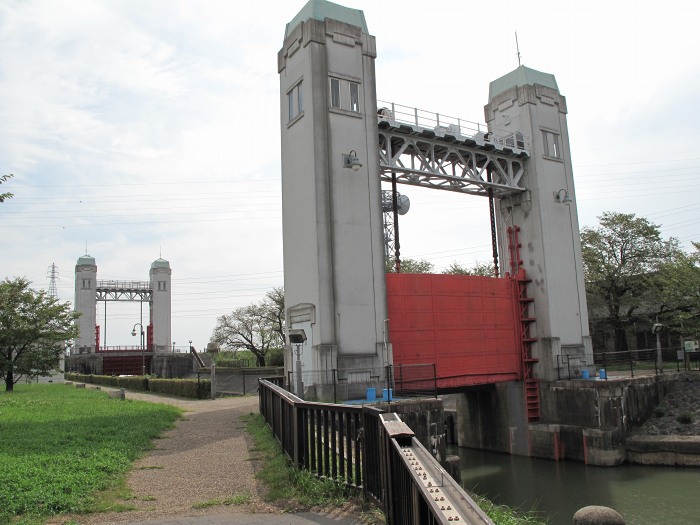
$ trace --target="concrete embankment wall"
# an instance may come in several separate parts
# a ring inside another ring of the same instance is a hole
[[[526,423],[522,398],[523,387],[521,382],[512,382],[475,389],[457,396],[458,444],[461,446],[558,460],[571,459],[594,465],[617,465],[627,460],[626,440],[628,435],[648,418],[672,386],[673,382],[679,379],[678,374],[603,380],[580,380],[540,382],[541,417],[539,423]]]

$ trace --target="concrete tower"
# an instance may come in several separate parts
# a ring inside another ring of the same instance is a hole
[[[75,299],[74,310],[82,314],[77,321],[79,328],[79,334],[75,341],[75,352],[84,353],[94,353],[96,349],[96,304],[97,266],[94,258],[86,254],[79,258],[75,267]]]
[[[287,26],[283,46],[278,55],[278,69],[280,76],[285,298],[288,329],[304,329],[306,336],[302,356],[304,370],[329,370],[337,368],[382,367],[390,356],[390,348],[384,344],[384,321],[386,317],[385,273],[383,247],[374,60],[376,56],[375,38],[368,34],[363,12],[320,0],[311,0]]]
[[[559,91],[554,76],[522,66],[491,83],[489,101],[485,108],[485,117],[490,128],[520,130],[525,134],[531,156],[528,160],[523,182],[526,192],[500,201],[499,227],[498,231],[503,271],[523,267],[532,281],[528,288],[529,295],[534,298],[535,331],[538,340],[533,347],[533,357],[540,359],[534,370],[536,377],[548,380],[557,379],[557,366],[566,367],[566,361],[570,360],[572,368],[589,367],[593,365],[582,264],[579,228],[566,115],[566,101]],[[508,228],[519,227],[520,261],[513,261],[509,249]]]
[[[169,261],[159,258],[152,263],[149,274],[152,293],[152,299],[150,305],[150,318],[153,329],[153,350],[156,352],[168,351],[171,344],[171,278],[172,272]]]

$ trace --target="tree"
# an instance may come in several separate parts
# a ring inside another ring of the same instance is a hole
[[[477,276],[494,277],[494,269],[493,265],[486,262],[476,261],[472,268],[465,268],[455,261],[454,261],[441,273],[452,275],[468,275]]]
[[[59,360],[65,349],[66,341],[77,336],[78,328],[75,322],[79,315],[71,309],[70,303],[62,304],[42,290],[37,292],[29,287],[29,283],[24,277],[12,280],[6,279],[0,283],[0,378],[4,379],[7,392],[12,392],[14,384],[22,378],[33,378],[58,370]]]
[[[265,298],[262,302],[262,308],[264,317],[271,325],[274,331],[278,334],[280,346],[284,346],[285,334],[285,318],[284,291],[284,287],[275,287],[266,294]]]
[[[211,340],[220,344],[223,348],[231,350],[245,349],[251,351],[256,357],[258,366],[265,366],[266,356],[270,350],[284,347],[284,295],[283,290],[280,286],[267,293],[263,301],[246,306],[238,308],[230,314],[219,316]]]
[[[13,197],[13,194],[8,192],[4,192],[6,193],[0,193],[0,203],[4,202],[4,201]],[[5,182],[14,176],[13,174],[8,174],[6,175],[0,176],[0,184],[4,183]]]
[[[630,214],[607,212],[599,217],[600,228],[584,228],[581,233],[582,253],[589,313],[592,325],[612,329],[615,337],[615,351],[628,351],[626,330],[640,319],[648,320],[652,312],[658,312],[661,306],[659,291],[662,282],[660,278],[665,264],[673,262],[681,253],[676,239],[672,238],[666,241],[661,238],[658,226],[643,218]]]
[[[401,273],[407,273],[428,274],[434,272],[434,264],[426,260],[420,260],[407,258],[405,259],[401,259]],[[386,269],[387,273],[396,273],[395,263],[395,259],[391,258],[386,263]]]
[[[682,252],[675,257],[673,261],[663,263],[659,271],[660,298],[669,313],[664,315],[664,322],[687,335],[700,335],[700,243],[692,243],[695,249],[694,253],[686,253]]]

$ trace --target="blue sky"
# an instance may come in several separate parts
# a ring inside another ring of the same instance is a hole
[[[217,316],[261,298],[268,289],[283,284],[282,263],[278,76],[275,61],[287,24],[304,2],[207,0],[92,1],[6,0],[0,8],[0,174],[16,174],[1,190],[15,192],[15,198],[0,205],[0,277],[26,276],[38,287],[48,287],[47,270],[55,262],[60,272],[59,297],[73,301],[74,262],[87,250],[97,260],[99,278],[146,280],[151,262],[162,255],[173,268],[173,339],[179,346],[191,339],[199,349],[209,340]],[[700,73],[696,23],[700,10],[695,2],[675,2],[672,10],[660,2],[571,2],[359,1],[344,4],[364,10],[370,32],[377,38],[377,90],[378,98],[482,123],[489,82],[517,67],[514,34],[517,30],[524,65],[554,74],[568,104],[568,119],[580,223],[592,227],[603,211],[632,212],[660,223],[664,236],[677,236],[685,245],[699,237],[700,109],[697,95]],[[401,224],[402,255],[431,260],[439,269],[455,261],[467,266],[490,257],[487,203],[483,199],[405,188],[413,204]],[[108,345],[134,344],[130,328],[139,320],[138,303],[108,306]]]

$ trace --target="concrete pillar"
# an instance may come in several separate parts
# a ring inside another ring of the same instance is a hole
[[[538,341],[533,348],[533,356],[540,360],[535,367],[535,377],[550,380],[557,379],[557,366],[571,358],[572,369],[587,368],[593,370],[592,350],[589,332],[577,210],[566,116],[566,100],[559,92],[554,76],[522,66],[490,84],[489,102],[484,109],[490,130],[520,131],[525,135],[526,147],[530,153],[521,185],[526,188],[526,192],[500,201],[498,217],[498,235],[503,271],[510,271],[513,266],[524,268],[532,281],[528,288],[529,295],[534,298],[534,327]],[[507,227],[520,227],[520,263],[509,254]]]
[[[305,329],[307,339],[302,356],[303,367],[330,373],[333,368],[376,368],[383,374],[384,356],[383,323],[387,316],[380,185],[374,60],[376,56],[375,39],[368,32],[362,11],[347,8],[321,0],[311,0],[287,26],[283,45],[278,56],[278,70],[280,75],[285,303],[288,329]],[[311,383],[331,381],[329,376],[308,377]],[[286,372],[293,360],[292,353],[287,351]]]

